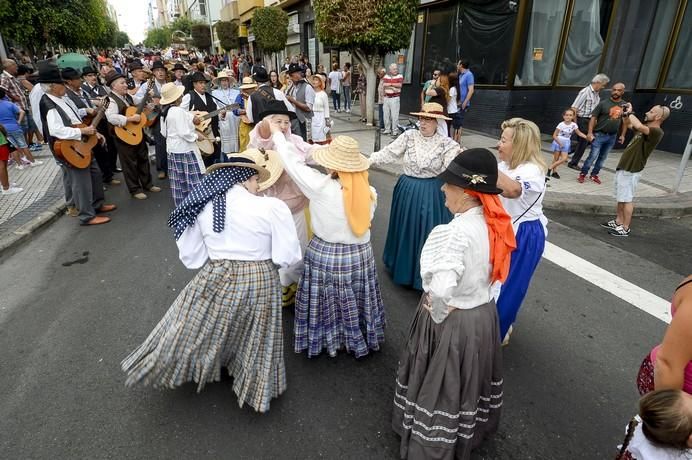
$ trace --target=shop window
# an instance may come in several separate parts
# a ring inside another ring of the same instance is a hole
[[[656,13],[651,31],[648,35],[648,41],[643,61],[641,67],[637,87],[640,88],[656,88],[661,68],[668,44],[669,38],[673,25],[678,6],[677,2],[666,0],[658,0],[656,9]]]
[[[514,84],[520,86],[551,85],[552,78],[559,49],[560,38],[568,0],[532,0],[531,5],[530,21],[525,41],[525,48],[522,54],[523,58],[520,63]]]
[[[386,53],[383,66],[386,70],[391,63],[396,63],[398,66],[399,73],[404,76],[404,84],[410,84],[411,82],[412,67],[413,47],[415,43],[415,25],[410,36],[409,47],[400,50],[393,53]]]
[[[688,2],[682,21],[679,34],[677,38],[673,55],[664,86],[667,88],[686,89],[692,89],[692,67],[689,62],[692,62],[692,46],[689,45],[692,40],[692,2]]]
[[[439,69],[445,72],[449,72],[456,69],[456,62],[459,58],[459,43],[460,7],[457,5],[436,9],[430,9],[428,15],[426,29],[426,35],[422,74],[426,75],[431,74],[433,69]]]
[[[575,0],[572,15],[570,29],[561,67],[559,81],[559,85],[584,85],[589,83],[594,75],[598,72],[613,6],[614,0]]]

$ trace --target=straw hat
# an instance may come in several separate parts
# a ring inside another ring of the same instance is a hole
[[[213,83],[217,85],[218,80],[225,78],[230,80],[234,80],[234,76],[225,69],[218,73],[217,77],[213,78]]]
[[[269,178],[264,181],[260,181],[259,186],[259,191],[263,191],[266,190],[275,184],[284,171],[282,164],[277,152],[270,150],[250,148],[243,152],[235,155],[239,157],[246,157],[252,160],[257,164],[264,167],[269,173]]]
[[[222,163],[216,163],[208,167],[206,172],[210,173],[218,169],[229,167],[241,167],[250,168],[256,170],[259,176],[258,182],[266,182],[270,177],[270,172],[264,167],[259,165],[251,158],[247,156],[243,156],[242,154],[235,154],[232,156],[228,156],[229,161]]]
[[[252,77],[244,77],[242,80],[242,84],[240,87],[241,90],[248,89],[253,89],[257,87],[257,84],[253,81]]]
[[[161,97],[160,104],[163,105],[171,104],[180,98],[183,94],[186,89],[182,86],[176,85],[172,81],[163,85],[161,89]]]
[[[444,109],[439,103],[429,102],[423,104],[421,112],[414,112],[410,114],[412,115],[427,118],[431,118],[448,120],[452,120],[452,119],[444,115]]]
[[[327,147],[318,149],[313,152],[313,159],[320,165],[338,172],[360,172],[369,169],[369,162],[365,156],[360,151],[357,141],[351,137],[347,136],[337,136]]]

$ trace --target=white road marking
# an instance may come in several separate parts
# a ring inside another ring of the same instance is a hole
[[[670,301],[657,296],[619,277],[612,273],[547,241],[543,257],[583,279],[620,298],[647,313],[667,323],[671,322],[670,307]]]

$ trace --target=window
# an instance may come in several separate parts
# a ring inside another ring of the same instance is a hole
[[[668,88],[685,89],[692,89],[692,67],[689,62],[692,62],[692,46],[689,45],[692,40],[692,3],[688,2],[682,21],[679,34],[677,38],[673,55],[664,86]]]
[[[533,0],[531,8],[530,23],[526,37],[522,60],[515,78],[515,85],[550,85],[558,53],[563,22],[567,5],[567,0]]]
[[[433,69],[439,69],[445,72],[449,72],[456,69],[456,62],[459,58],[459,44],[460,8],[458,5],[435,9],[430,9],[428,15],[426,27],[426,34],[422,74],[429,73]]]
[[[561,67],[559,81],[560,85],[584,85],[589,83],[591,79],[598,71],[613,5],[614,0],[575,0],[572,15],[570,29]]]
[[[409,47],[400,50],[393,53],[386,53],[384,60],[383,66],[386,70],[391,63],[396,63],[398,66],[399,73],[404,76],[404,84],[410,84],[411,82],[412,65],[411,61],[413,54],[413,48],[415,41],[415,25],[410,38]]]
[[[648,41],[640,72],[637,86],[640,88],[655,88],[657,85],[659,74],[668,44],[670,34],[678,7],[677,2],[665,0],[658,0],[658,5],[656,9],[656,13],[651,31],[648,35]]]

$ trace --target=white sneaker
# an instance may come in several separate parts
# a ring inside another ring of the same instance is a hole
[[[39,166],[44,164],[44,162],[40,160],[35,160],[35,161],[31,163],[30,161],[29,166],[33,167],[35,166]]]
[[[12,185],[7,189],[2,189],[0,193],[3,195],[10,195],[22,192],[24,188],[16,187]]]
[[[17,164],[16,166],[15,164],[15,168],[18,170],[24,170],[25,168],[25,167],[22,163],[22,165]]]

